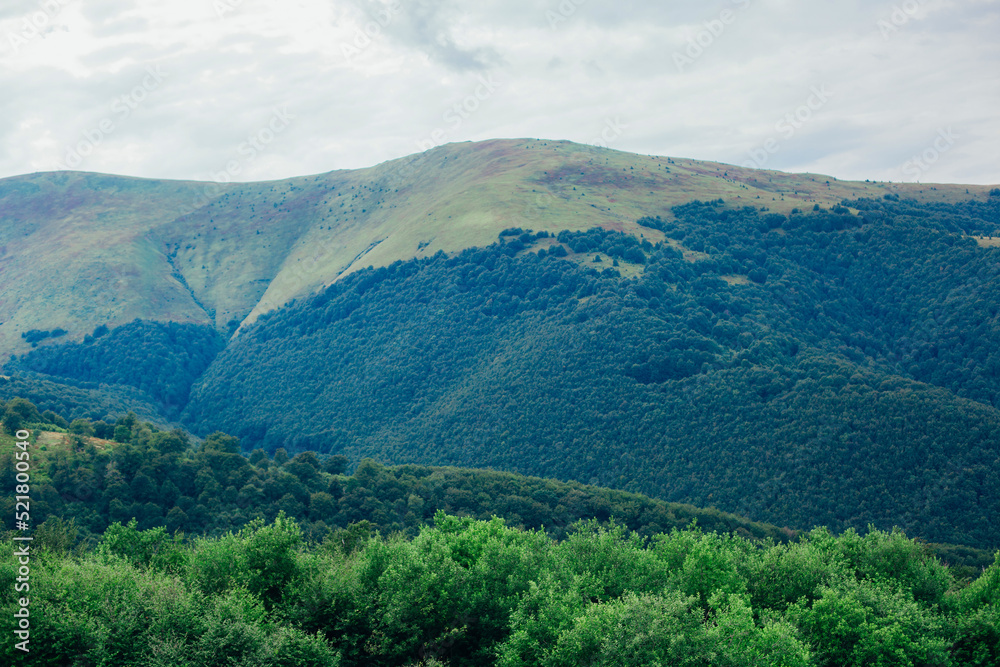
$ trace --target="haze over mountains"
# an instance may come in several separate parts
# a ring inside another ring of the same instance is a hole
[[[486,467],[599,484],[720,509],[795,528],[900,527],[928,539],[988,547],[1000,545],[1000,410],[1000,356],[991,345],[1000,335],[1000,271],[993,239],[1000,233],[1000,189],[987,186],[851,183],[817,175],[785,174],[540,140],[498,140],[450,145],[375,167],[265,183],[225,184],[155,181],[76,173],[39,174],[0,181],[0,267],[0,352],[12,355],[2,396],[26,395],[43,409],[98,419],[127,407],[206,435],[217,429],[239,436],[245,448],[312,450],[360,459]]]

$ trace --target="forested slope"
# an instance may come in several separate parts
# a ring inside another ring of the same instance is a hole
[[[119,385],[138,389],[154,399],[165,414],[173,416],[187,404],[191,386],[225,346],[225,340],[213,327],[201,325],[136,321],[111,330],[105,326],[100,326],[80,343],[72,342],[62,345],[41,347],[8,364],[9,371],[27,371],[94,384]]]
[[[494,468],[626,489],[671,501],[718,508],[795,529],[899,526],[928,540],[992,547],[1000,543],[1000,443],[1000,354],[997,350],[1000,283],[997,249],[1000,191],[986,200],[956,204],[920,204],[891,197],[787,215],[714,201],[677,206],[670,217],[640,219],[641,238],[600,228],[556,235],[509,228],[494,245],[356,272],[318,294],[267,315],[216,355],[222,340],[207,327],[138,322],[75,343],[43,346],[7,365],[15,375],[0,391],[30,390],[41,406],[95,419],[108,413],[97,397],[112,393],[159,402],[163,423],[175,415],[202,436],[218,430],[237,434],[245,449],[316,451],[378,461]],[[51,375],[18,375],[20,368]]]
[[[549,238],[513,229],[493,246],[359,273],[268,317],[231,343],[197,384],[184,417],[198,431],[224,430],[240,435],[246,447],[308,449],[390,461],[485,466],[614,486],[673,500],[717,507],[796,528],[899,525],[928,539],[986,546],[1000,544],[996,517],[1000,503],[1000,417],[995,406],[1000,388],[997,315],[1000,310],[1000,268],[995,251],[971,237],[997,234],[1000,195],[985,203],[926,206],[889,199],[845,202],[845,206],[787,216],[712,202],[677,207],[674,220],[646,219],[647,239],[596,229]]]
[[[260,449],[243,456],[236,438],[217,432],[195,446],[181,429],[163,430],[128,413],[109,423],[79,418],[71,422],[51,411],[40,412],[32,403],[18,397],[0,406],[3,428],[10,434],[23,427],[36,432],[32,462],[32,518],[37,525],[52,517],[74,522],[80,541],[94,540],[112,523],[137,519],[139,529],[164,528],[185,533],[218,535],[241,528],[254,517],[272,520],[280,513],[299,522],[308,536],[321,537],[330,529],[343,529],[355,524],[387,534],[401,531],[411,536],[438,511],[484,519],[499,515],[514,527],[543,530],[560,539],[572,523],[581,519],[615,520],[645,537],[695,522],[707,529],[734,532],[756,539],[789,540],[796,532],[713,510],[662,501],[626,492],[494,471],[409,465],[389,467],[364,459],[350,475],[344,456],[320,457],[309,451],[291,457],[281,448],[271,457]],[[0,484],[16,484],[14,439],[0,434]],[[0,497],[0,513],[13,518],[15,496]]]
[[[30,625],[30,641],[0,646],[5,664],[71,664],[330,667],[605,665],[637,667],[658,664],[806,667],[949,665],[987,667],[1000,660],[1000,563],[988,553],[912,541],[899,531],[833,534],[824,527],[800,534],[722,514],[620,492],[494,472],[403,466],[388,469],[366,460],[348,477],[342,456],[238,454],[236,439],[218,433],[193,446],[182,431],[163,431],[128,414],[113,423],[66,419],[17,398],[2,406],[0,483],[13,484],[15,452],[31,469],[30,577],[23,574],[24,542],[0,539],[0,610]],[[975,567],[950,567],[933,552],[973,556]],[[31,434],[16,444],[8,432],[24,428]]]

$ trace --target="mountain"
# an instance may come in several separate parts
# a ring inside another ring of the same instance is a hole
[[[120,326],[136,319],[208,325],[227,335],[233,328],[364,267],[490,244],[504,228],[521,226],[554,233],[600,226],[639,235],[638,217],[669,214],[671,207],[697,199],[723,199],[783,212],[820,204],[824,209],[845,199],[893,194],[928,202],[985,196],[989,188],[975,186],[851,183],[817,175],[793,175],[676,158],[643,156],[565,142],[530,140],[496,140],[448,145],[373,167],[263,183],[207,183],[151,180],[72,172],[42,173],[0,180],[0,356],[27,351],[29,332],[67,331],[64,340],[81,340],[99,325]]]
[[[7,242],[3,265],[38,278],[5,282],[3,340],[17,356],[6,364],[0,397],[26,396],[43,409],[96,419],[115,417],[112,406],[133,407],[206,436],[217,429],[238,436],[245,449],[312,451],[386,463],[487,467],[644,493],[666,501],[711,506],[789,528],[902,528],[927,540],[991,548],[1000,545],[1000,355],[992,344],[1000,335],[999,188],[851,183],[810,175],[790,175],[542,141],[496,141],[448,146],[373,168],[266,184],[229,184],[202,201],[190,201],[206,186],[69,174],[32,176],[0,182],[4,214],[26,233]],[[124,267],[119,289],[53,266],[102,268],[113,261]]]

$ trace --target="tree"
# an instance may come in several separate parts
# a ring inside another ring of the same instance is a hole
[[[209,435],[205,440],[202,447],[203,451],[214,451],[233,454],[239,454],[241,450],[239,438],[217,431]]]
[[[315,521],[323,520],[328,523],[332,521],[338,510],[337,503],[330,494],[323,492],[312,493],[310,498],[309,509],[310,518]]]
[[[321,465],[314,452],[309,451],[298,454],[283,466],[285,470],[299,478],[299,480],[308,485],[319,478],[319,473]]]
[[[60,555],[70,552],[76,544],[78,532],[75,520],[71,518],[67,521],[58,516],[51,516],[36,528],[34,535],[34,545],[43,550]]]
[[[246,570],[246,585],[251,592],[257,595],[267,603],[277,602],[281,597],[284,586],[291,581],[298,571],[297,550],[302,541],[302,534],[298,524],[280,513],[273,523],[266,525],[260,520],[251,521],[239,534],[243,547],[242,552]]]
[[[133,479],[130,488],[132,498],[138,501],[144,501],[153,500],[157,495],[157,487],[151,478],[140,471]]]
[[[2,421],[3,426],[5,430],[9,435],[14,436],[17,431],[21,429],[24,423],[24,419],[19,412],[18,412],[9,408],[5,412]]]
[[[167,532],[173,534],[184,529],[188,524],[189,519],[185,512],[179,507],[174,506],[167,514],[165,523]]]
[[[349,462],[348,457],[341,455],[331,455],[324,460],[323,468],[325,472],[335,475],[341,475],[346,473]]]
[[[150,446],[158,450],[164,454],[170,454],[183,452],[188,447],[188,439],[187,434],[177,428],[169,432],[159,432],[154,435],[150,442]]]
[[[69,431],[72,433],[87,437],[91,437],[95,435],[95,430],[89,419],[79,418],[72,421],[69,426]]]

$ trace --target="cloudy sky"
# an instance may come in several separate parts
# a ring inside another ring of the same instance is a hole
[[[0,13],[0,177],[65,168],[159,178],[258,180],[369,166],[447,142],[506,137],[565,139],[640,153],[711,160],[790,171],[813,171],[847,179],[997,184],[1000,175],[1000,0],[710,0],[706,2],[599,0],[3,0]]]

